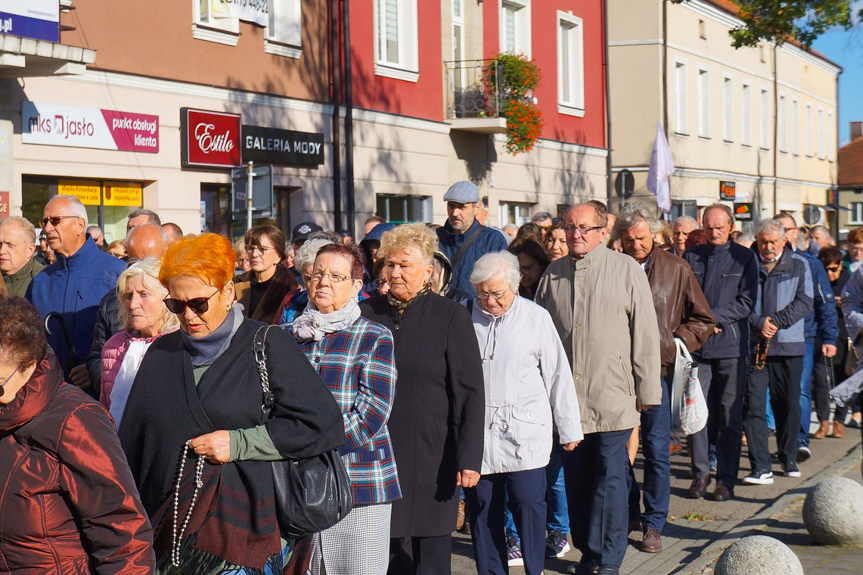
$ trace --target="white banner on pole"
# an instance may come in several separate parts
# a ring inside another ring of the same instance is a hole
[[[269,5],[268,0],[211,0],[212,13],[215,18],[237,18],[244,21],[252,22],[261,26],[267,26],[269,19],[268,9]]]

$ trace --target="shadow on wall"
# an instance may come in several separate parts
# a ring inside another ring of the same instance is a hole
[[[552,173],[547,167],[539,166],[539,153],[531,153],[527,156],[528,160],[527,168],[533,180],[533,186],[536,202],[541,191],[562,190],[562,195],[557,203],[572,205],[579,202],[597,198],[606,201],[605,188],[598,192],[594,182],[588,171],[587,162],[587,149],[585,145],[586,138],[583,130],[577,130],[574,140],[568,142],[580,146],[577,150],[572,152],[563,151],[547,153],[555,153],[559,159],[559,164]],[[559,128],[555,128],[552,141],[565,142],[563,133]]]

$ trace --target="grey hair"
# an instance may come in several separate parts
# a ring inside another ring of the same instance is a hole
[[[0,229],[10,225],[16,224],[29,240],[31,244],[35,245],[36,241],[35,227],[30,221],[23,217],[19,216],[10,216],[0,221]]]
[[[811,228],[809,232],[811,236],[811,233],[817,231],[832,239],[834,238],[828,228],[822,225],[816,225]]]
[[[674,224],[677,224],[679,222],[683,224],[689,224],[693,226],[693,229],[699,229],[698,223],[696,219],[690,216],[683,215],[674,220]]]
[[[161,266],[160,258],[150,257],[131,264],[118,278],[116,292],[120,304],[119,309],[119,314],[125,328],[130,330],[131,324],[131,313],[124,301],[128,281],[134,277],[141,276],[145,285],[154,292],[161,299],[167,297],[169,292],[158,279]],[[169,313],[162,303],[166,319],[160,333],[164,333],[177,330],[179,326],[179,319],[174,313]]]
[[[531,219],[532,222],[536,223],[536,222],[548,220],[553,218],[551,214],[547,212],[540,212],[535,214]]]
[[[757,230],[757,235],[760,235],[764,233],[778,233],[781,237],[785,237],[785,233],[786,231],[784,225],[777,219],[771,218],[767,218],[760,221]]]
[[[146,216],[148,219],[148,223],[162,226],[160,217],[154,212],[150,210],[142,208],[133,210],[128,216],[126,220],[130,220],[142,216]]]
[[[637,202],[627,203],[616,215],[616,220],[614,226],[614,230],[617,234],[621,234],[628,229],[637,225],[643,220],[647,222],[651,233],[661,232],[663,229],[663,223],[659,221],[652,211],[642,204]]]
[[[751,243],[755,242],[755,237],[751,234],[741,234],[735,241],[735,243],[744,245],[747,241],[749,246]]]
[[[500,276],[504,278],[513,292],[517,293],[521,279],[518,260],[516,256],[506,251],[488,253],[481,257],[475,264],[469,279],[470,283],[476,288],[476,286],[493,278]]]
[[[724,212],[728,219],[729,224],[733,227],[735,220],[734,216],[733,211],[730,207],[724,204],[718,203],[714,203],[704,209],[702,213],[702,220],[707,214],[707,212],[713,209],[718,209]]]
[[[307,265],[313,264],[319,250],[326,245],[335,244],[331,239],[325,238],[308,239],[299,249],[296,254],[294,260],[294,268],[302,273],[303,268]]]
[[[70,215],[83,219],[86,227],[88,224],[88,218],[86,208],[78,198],[74,196],[64,195],[57,195],[49,200],[48,204],[55,201],[62,200],[68,203],[69,208],[71,212]]]

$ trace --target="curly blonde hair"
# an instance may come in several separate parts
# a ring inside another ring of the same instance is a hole
[[[438,242],[436,233],[423,223],[412,223],[410,224],[403,224],[390,231],[383,233],[377,258],[384,258],[392,251],[417,249],[423,262],[429,265],[433,265],[434,253],[438,247]]]

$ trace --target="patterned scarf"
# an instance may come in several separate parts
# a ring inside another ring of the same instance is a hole
[[[425,295],[431,292],[431,283],[426,283],[420,291],[410,300],[406,302],[399,300],[392,295],[392,291],[387,293],[387,298],[388,302],[398,313],[399,319],[402,315],[407,307],[421,296]]]
[[[298,342],[320,341],[325,334],[341,331],[354,324],[360,316],[360,311],[356,298],[351,298],[344,307],[327,314],[323,314],[316,308],[311,300],[302,314],[291,324],[291,333]]]

